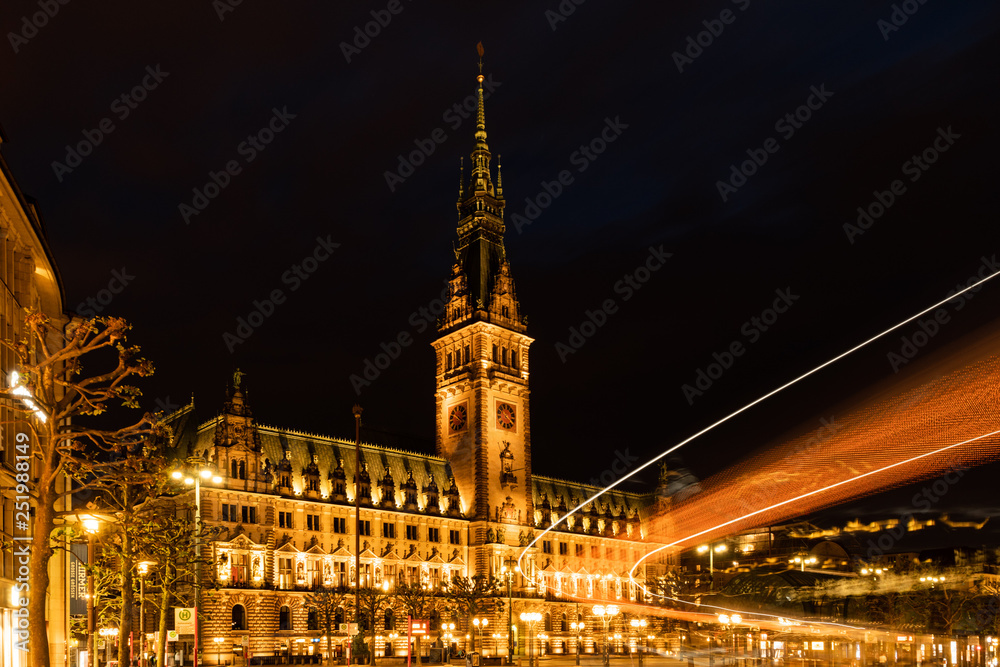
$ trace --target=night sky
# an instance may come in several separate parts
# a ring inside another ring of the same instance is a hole
[[[485,45],[486,117],[494,167],[502,155],[508,256],[531,337],[533,467],[538,474],[585,480],[599,477],[621,455],[647,458],[749,401],[940,299],[971,277],[999,270],[996,201],[999,7],[996,2],[765,2],[761,0],[649,3],[554,0],[528,3],[372,2],[231,4],[226,0],[171,3],[67,2],[38,29],[27,24],[46,2],[10,0],[0,9],[3,151],[23,189],[38,200],[71,309],[82,314],[120,272],[129,282],[102,310],[133,322],[133,337],[159,369],[144,388],[149,410],[182,406],[193,392],[203,419],[217,413],[233,370],[243,369],[257,419],[265,424],[352,438],[352,403],[364,405],[365,439],[433,452],[434,329],[424,313],[440,295],[454,259],[458,164],[473,148],[474,119],[463,118],[462,102],[476,89],[477,41]],[[681,462],[701,478],[788,434],[816,430],[852,397],[911,372],[945,346],[995,324],[999,279],[949,309],[950,320],[905,364],[890,362],[916,326],[890,336],[681,450]],[[404,331],[414,341],[358,395],[350,379]],[[682,389],[734,344],[743,351],[700,395]],[[223,338],[277,289],[282,299],[244,341]],[[591,337],[570,338],[609,299],[612,307]],[[991,467],[953,497],[969,502],[998,472]],[[879,513],[897,501],[870,499],[862,507]],[[412,173],[399,162],[419,150]],[[85,157],[66,155],[83,141]],[[859,225],[859,206],[873,214]]]

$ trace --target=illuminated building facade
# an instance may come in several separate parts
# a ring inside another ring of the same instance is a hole
[[[299,654],[322,650],[317,616],[304,600],[316,588],[404,582],[441,590],[453,576],[491,575],[499,579],[536,535],[598,491],[598,487],[535,475],[531,463],[529,338],[504,247],[503,190],[498,166],[494,177],[487,140],[481,76],[474,145],[468,179],[463,174],[459,192],[456,260],[450,273],[451,294],[433,346],[436,356],[436,457],[363,444],[361,470],[354,470],[354,442],[259,425],[253,417],[240,373],[236,374],[223,412],[199,425],[192,404],[172,415],[180,456],[202,456],[225,480],[201,486],[202,516],[206,524],[223,527],[224,535],[211,546],[217,590],[205,602],[204,647],[219,635],[227,648],[247,642],[252,655]],[[653,546],[644,540],[641,515],[655,497],[613,490],[532,545],[512,583],[515,622],[522,610],[542,610],[549,651],[569,654],[577,649],[570,623],[590,612],[576,601],[640,601],[642,592],[628,582],[628,569]],[[405,638],[387,648],[388,634],[406,629],[391,616],[375,619],[377,654],[405,651]],[[455,622],[459,646],[464,646],[470,618],[430,618],[431,639],[438,639],[440,621]],[[354,572],[355,494],[360,494],[361,572]],[[506,651],[506,618],[491,618],[489,626],[503,633],[503,640],[487,635],[486,646]],[[583,648],[592,653],[594,624],[588,623]],[[517,623],[513,644],[524,651],[523,627]]]
[[[67,320],[63,313],[63,290],[37,211],[32,201],[21,192],[4,159],[0,154],[0,280],[3,284],[0,300],[0,335],[7,340],[14,340],[23,334],[26,310],[34,310],[48,315],[56,327],[64,326]],[[11,547],[15,534],[23,536],[26,532],[15,525],[15,436],[22,430],[17,423],[19,415],[8,402],[0,402],[0,540],[4,545],[0,559],[0,667],[27,665],[25,654],[14,649],[15,606],[12,591],[18,576],[18,564]],[[68,559],[65,550],[57,550],[50,560],[49,571],[50,580],[48,612],[49,654],[52,666],[65,666],[68,633],[67,588]],[[16,355],[5,346],[0,346],[0,375],[6,384],[10,371],[16,368]],[[32,594],[45,594],[39,590],[32,590]],[[5,138],[0,130],[0,145]]]

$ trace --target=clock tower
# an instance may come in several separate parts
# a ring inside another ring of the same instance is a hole
[[[474,542],[516,543],[517,532],[534,525],[531,485],[529,380],[529,346],[534,340],[525,335],[527,319],[522,315],[504,246],[503,195],[499,161],[494,185],[485,123],[483,77],[480,72],[474,148],[471,154],[471,171],[467,180],[462,169],[459,181],[457,241],[450,281],[450,298],[439,322],[439,337],[433,344],[436,354],[436,438],[438,455],[448,459],[465,506],[463,512],[474,519]]]

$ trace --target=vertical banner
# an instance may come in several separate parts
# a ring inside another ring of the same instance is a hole
[[[86,615],[87,607],[87,578],[86,569],[88,548],[86,544],[71,544],[71,552],[69,578],[70,615]]]

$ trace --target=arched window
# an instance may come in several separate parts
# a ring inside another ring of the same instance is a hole
[[[360,630],[367,632],[371,630],[370,618],[366,611],[362,610],[360,618]]]
[[[279,631],[286,631],[291,630],[291,618],[290,611],[288,606],[282,606],[279,611]]]
[[[497,345],[494,344],[492,347],[492,355],[493,361],[494,363],[498,363],[499,359],[499,353]]]
[[[246,479],[246,462],[241,460],[239,463],[239,479]]]
[[[517,351],[511,349],[511,361],[510,365],[514,368],[518,368],[518,358]]]
[[[343,607],[338,607],[335,611],[334,616],[334,620],[335,624],[339,626],[341,624],[345,623],[345,611]]]
[[[506,306],[502,306],[502,314],[505,318],[509,317],[509,311],[508,306],[504,305]]]
[[[429,618],[429,629],[432,631],[438,631],[440,624],[440,614],[436,609],[430,613]]]
[[[395,629],[395,623],[394,614],[392,609],[386,609],[385,613],[384,622],[384,631],[390,631]]]
[[[501,356],[502,364],[506,366],[507,365],[508,355],[508,351],[506,347],[503,347],[501,351]]]
[[[232,463],[231,468],[232,466],[232,472],[231,477],[235,479],[236,478],[238,478],[238,464],[236,460],[233,460]]]
[[[319,629],[319,620],[318,613],[316,608],[312,607],[308,609],[307,622],[307,630],[314,631]]]
[[[464,348],[464,363],[467,364],[470,362],[470,347],[471,346],[467,345]]]
[[[452,355],[450,352],[446,353],[446,371],[450,371],[452,367]]]
[[[551,614],[546,611],[544,619],[544,628],[545,632],[551,632],[552,630]]]
[[[568,628],[567,621],[567,615],[564,611],[562,614],[560,627],[560,631],[566,632]]]
[[[245,609],[243,605],[237,604],[232,609],[231,616],[232,630],[237,631],[247,630],[246,613]]]

